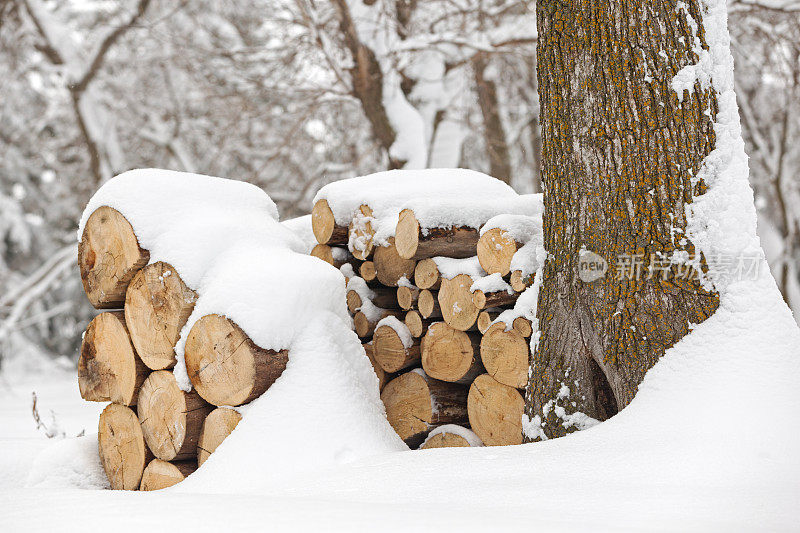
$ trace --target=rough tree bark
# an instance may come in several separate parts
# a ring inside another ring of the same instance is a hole
[[[512,177],[512,167],[508,144],[500,113],[500,108],[496,84],[494,80],[486,77],[485,72],[488,65],[488,60],[485,54],[477,53],[472,60],[473,75],[479,104],[483,118],[484,134],[484,139],[490,162],[490,175],[510,185]]]
[[[679,2],[668,0],[540,0],[537,5],[538,41],[538,75],[542,115],[544,206],[544,243],[551,256],[544,268],[538,311],[541,333],[526,393],[527,438],[531,440],[558,437],[592,423],[586,416],[603,421],[630,403],[646,371],[695,324],[704,321],[719,305],[718,295],[703,289],[698,279],[678,279],[676,266],[649,277],[650,267],[664,267],[651,254],[695,253],[682,231],[686,228],[685,206],[704,191],[704,184],[693,177],[716,142],[711,122],[718,109],[715,94],[696,83],[693,92],[674,93],[670,81],[680,69],[699,60],[693,49],[696,42],[707,49],[698,0]],[[578,259],[581,248],[600,254],[611,266],[605,276],[588,284],[578,277]],[[619,257],[632,257],[633,276],[618,276]],[[640,276],[634,275],[641,257]]]

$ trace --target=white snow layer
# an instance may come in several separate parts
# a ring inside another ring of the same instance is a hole
[[[312,228],[311,216],[310,214],[282,221],[281,225],[288,229],[296,235],[304,245],[304,252],[309,253],[318,244]],[[334,252],[340,248],[333,248]]]
[[[509,294],[513,294],[515,292],[512,288],[503,278],[499,272],[479,278],[473,282],[470,288],[470,292],[474,292],[479,290],[486,294],[487,293],[505,291]]]
[[[457,259],[439,256],[432,258],[436,264],[442,279],[451,279],[461,274],[465,274],[476,280],[486,276],[487,274],[480,265],[477,256],[461,259]]]
[[[481,236],[491,229],[500,228],[503,232],[508,233],[513,240],[519,243],[524,244],[538,237],[541,239],[543,233],[542,220],[542,215],[540,213],[534,216],[526,215],[502,214],[495,216],[490,219],[481,227],[480,232]],[[542,196],[539,194],[531,196]]]

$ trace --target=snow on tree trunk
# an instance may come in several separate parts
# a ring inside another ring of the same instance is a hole
[[[618,0],[557,2],[546,0],[538,2],[538,73],[542,115],[544,204],[544,244],[550,255],[543,272],[538,311],[541,330],[532,363],[526,395],[526,433],[529,440],[557,437],[608,418],[631,402],[644,375],[668,349],[717,309],[720,300],[700,271],[708,267],[689,238],[687,214],[694,199],[703,196],[707,184],[699,177],[704,161],[716,146],[714,123],[718,110],[717,95],[710,84],[709,54],[700,1],[668,2]],[[606,260],[609,271],[595,281],[581,281],[578,264],[592,258],[590,251]]]

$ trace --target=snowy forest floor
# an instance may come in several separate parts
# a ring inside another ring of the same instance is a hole
[[[561,439],[519,446],[390,452],[308,468],[313,460],[302,453],[275,453],[310,439],[337,446],[346,441],[347,429],[333,436],[306,426],[303,432],[287,420],[287,434],[270,435],[253,444],[250,432],[269,408],[268,400],[252,410],[225,450],[219,449],[204,468],[178,486],[156,493],[88,490],[102,475],[96,456],[96,436],[91,432],[101,406],[81,402],[72,376],[33,381],[2,392],[0,451],[0,531],[98,530],[114,523],[114,531],[171,530],[311,529],[382,530],[540,528],[547,530],[796,530],[796,504],[800,497],[800,378],[800,334],[769,275],[758,281],[731,285],[718,312],[667,353],[645,379],[635,400],[615,418],[588,430]],[[30,420],[30,389],[37,390],[44,419],[52,407],[68,436],[87,428],[87,437],[47,442]]]

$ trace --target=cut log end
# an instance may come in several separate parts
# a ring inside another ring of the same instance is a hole
[[[439,318],[442,316],[440,307],[438,301],[437,294],[432,292],[429,290],[422,290],[418,296],[417,305],[419,312],[423,318]]]
[[[145,440],[149,448],[157,458],[167,461],[194,459],[197,452],[196,448],[204,419],[212,409],[195,391],[187,393],[179,388],[172,372],[165,370],[161,370],[152,373],[145,381],[140,391],[139,400],[137,407],[139,420]]]
[[[220,407],[215,409],[208,415],[203,423],[197,449],[197,463],[200,467],[217,448],[233,431],[241,420],[242,415],[233,409],[224,407]]]
[[[415,344],[407,348],[404,345],[398,333],[391,327],[386,325],[382,325],[375,330],[373,341],[373,353],[375,360],[384,371],[390,373],[396,372],[416,365],[420,360],[420,348],[419,344]]]
[[[415,285],[421,289],[425,289],[434,290],[439,288],[440,282],[440,274],[436,262],[431,258],[427,258],[417,262],[415,267],[414,280]]]
[[[391,374],[386,372],[377,362],[374,357],[374,348],[372,344],[362,344],[365,352],[378,379],[379,389],[381,392],[386,384],[393,378]]]
[[[482,268],[489,274],[499,273],[502,276],[509,274],[512,259],[517,250],[519,245],[511,236],[508,232],[500,228],[494,228],[485,232],[480,238],[477,245],[477,255]]]
[[[90,323],[82,339],[78,371],[78,381],[81,397],[87,401],[112,402],[128,406],[137,403],[139,389],[150,371],[137,355],[131,342],[122,312],[104,312],[95,317]]]
[[[528,338],[532,336],[533,331],[532,324],[531,320],[521,316],[515,318],[512,324],[512,326],[518,333],[524,337]]]
[[[409,281],[413,278],[416,261],[400,257],[396,249],[394,238],[390,238],[387,246],[376,247],[373,256],[373,261],[376,271],[376,275],[379,282],[386,286],[393,287],[397,287],[399,279],[404,278]]]
[[[486,373],[477,377],[470,387],[467,404],[470,426],[486,446],[521,444],[523,440],[522,427],[522,418],[524,411],[524,399],[517,389],[499,383]]]
[[[509,279],[509,283],[514,291],[518,292],[522,292],[531,285],[533,285],[534,275],[524,276],[521,270],[512,271]]]
[[[420,292],[420,291],[417,287],[399,286],[396,295],[398,304],[400,308],[407,311],[416,306]]]
[[[204,316],[193,325],[188,335],[184,351],[188,375],[198,394],[211,404],[233,406],[244,404],[260,396],[280,377],[288,361],[288,353],[284,350],[279,352],[263,349],[254,344],[239,326],[225,316],[213,314]]]
[[[484,372],[479,355],[479,346],[480,340],[477,334],[470,334],[456,330],[441,321],[431,325],[421,343],[421,360],[423,369],[430,377],[444,381],[468,384],[477,376]]]
[[[158,459],[153,459],[145,469],[142,477],[140,490],[145,491],[150,491],[159,490],[173,486],[182,481],[197,469],[198,465],[195,461],[184,461],[172,463]]]
[[[362,338],[367,338],[373,335],[378,321],[388,316],[401,317],[401,311],[381,309],[377,319],[373,320],[361,311],[356,312],[353,318],[354,328],[357,335]]]
[[[338,245],[342,245],[347,244],[348,236],[348,231],[347,227],[336,225],[335,218],[333,212],[328,204],[327,200],[323,199],[316,202],[312,209],[312,231],[319,244]]]
[[[490,310],[484,310],[479,313],[476,323],[478,330],[481,334],[485,334],[491,325],[494,320],[499,316],[499,312]]]
[[[377,278],[377,274],[374,262],[372,261],[364,261],[359,268],[360,277],[361,277],[367,282],[371,282]]]
[[[455,433],[442,432],[432,436],[427,439],[419,449],[428,449],[452,447],[471,447],[470,443],[463,437]]]
[[[470,289],[472,282],[471,277],[465,274],[460,274],[451,279],[443,279],[438,295],[438,300],[443,318],[448,325],[460,331],[467,331],[475,325],[480,310],[474,305]]]
[[[93,212],[88,219],[81,238],[78,251],[79,270],[84,289],[91,304],[97,309],[108,309],[121,308],[125,300],[125,293],[128,285],[138,270],[145,266],[149,260],[149,252],[141,248],[131,225],[123,215],[111,207],[103,206]]]
[[[198,295],[187,286],[172,266],[163,262],[156,262],[145,267],[136,274],[128,288],[125,300],[125,316],[132,342],[143,362],[152,370],[159,370],[173,367],[176,362],[174,347],[178,340],[182,329],[192,312]]]
[[[99,417],[98,436],[98,449],[101,463],[112,489],[117,490],[135,490],[139,488],[144,469],[152,456],[145,443],[142,428],[135,412],[130,408],[112,403],[105,408]]]
[[[440,382],[426,376],[420,372],[412,371],[401,375],[388,383],[380,395],[385,407],[388,421],[398,434],[410,447],[415,448],[421,444],[429,431],[440,425],[447,424],[466,424],[466,412],[465,408],[466,388],[456,384]]]
[[[423,336],[430,324],[430,320],[423,319],[418,311],[411,310],[406,313],[404,320],[404,322],[409,331],[414,338],[419,338]]]
[[[528,340],[513,328],[506,331],[506,324],[499,322],[491,326],[486,332],[481,340],[480,347],[481,358],[487,372],[497,381],[505,385],[520,389],[525,387],[528,379],[529,357]]]
[[[396,232],[395,242],[398,254],[403,258],[410,259],[414,258],[418,248],[419,242],[420,225],[413,211],[409,209],[405,209],[400,212]]]

